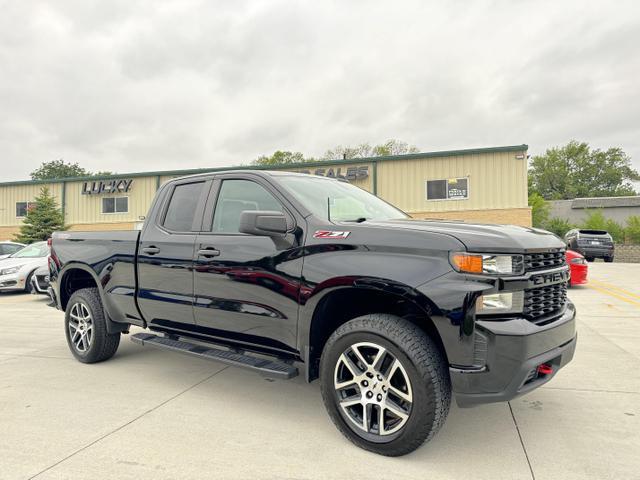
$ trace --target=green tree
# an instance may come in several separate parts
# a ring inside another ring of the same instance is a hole
[[[627,218],[627,225],[625,231],[626,240],[631,243],[636,244],[640,244],[640,216],[631,216]]]
[[[109,175],[113,172],[105,171],[101,171],[93,173],[80,166],[78,163],[74,163],[66,162],[62,159],[61,159],[51,161],[42,163],[40,167],[33,171],[30,175],[32,180],[56,179],[73,177],[97,175]]]
[[[22,243],[30,243],[45,240],[55,231],[67,230],[67,228],[64,224],[64,220],[62,212],[59,208],[57,203],[47,187],[42,187],[40,194],[36,197],[35,202],[28,210],[20,229],[20,233],[16,236],[16,240]]]
[[[595,210],[588,213],[586,220],[582,224],[580,228],[598,230],[604,230],[608,232],[616,243],[624,243],[624,230],[623,226],[611,219],[606,219],[606,218],[601,210]]]
[[[544,155],[534,156],[530,164],[529,175],[531,179],[530,189],[539,193],[546,199],[570,199],[578,197],[619,196],[636,194],[631,182],[640,180],[640,174],[632,167],[630,157],[621,149],[616,147],[605,150],[591,149],[588,143],[572,140],[565,146],[548,149]]]
[[[284,165],[297,163],[301,163],[307,161],[311,161],[314,159],[305,159],[303,154],[300,152],[296,152],[276,150],[271,156],[266,156],[264,155],[259,157],[252,162],[253,165],[264,165],[268,166],[273,165]]]
[[[372,147],[369,143],[364,143],[354,146],[344,146],[340,145],[326,151],[322,158],[326,160],[340,159],[344,158],[347,159],[362,158],[376,156],[380,156],[399,155],[419,152],[418,148],[400,140],[390,139],[383,143]]]
[[[373,156],[383,156],[400,155],[414,153],[418,153],[419,151],[417,147],[409,144],[405,142],[393,139],[390,139],[384,143],[374,146],[371,152]]]
[[[532,209],[532,226],[539,228],[546,228],[545,226],[548,220],[549,216],[549,206],[542,196],[535,192],[530,194],[528,200],[528,204]]]
[[[566,219],[557,217],[553,217],[544,224],[543,228],[555,234],[561,238],[570,230],[577,227]]]

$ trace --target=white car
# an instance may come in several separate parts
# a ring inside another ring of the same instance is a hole
[[[0,259],[8,257],[12,254],[25,247],[25,245],[20,243],[7,241],[2,241],[0,244]]]
[[[5,258],[0,260],[0,292],[7,291],[20,291],[18,290],[30,291],[32,287],[31,282],[31,278],[36,270],[40,268],[48,265],[48,258],[50,249],[46,242],[37,242],[27,246]]]

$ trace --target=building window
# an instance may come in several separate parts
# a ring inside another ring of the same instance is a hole
[[[28,210],[34,206],[35,206],[35,202],[16,202],[16,217],[21,218],[26,216]]]
[[[124,213],[128,213],[128,197],[107,197],[102,199],[102,214]]]
[[[426,183],[426,200],[460,200],[469,198],[468,179],[464,177],[462,178],[458,178],[439,180],[428,180]]]

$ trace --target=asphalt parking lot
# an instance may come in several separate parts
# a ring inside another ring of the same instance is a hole
[[[574,361],[557,375],[552,382],[530,394],[506,404],[497,404],[468,409],[453,407],[447,423],[433,441],[412,454],[397,459],[378,456],[353,447],[333,426],[322,405],[318,383],[307,384],[300,377],[291,381],[267,381],[253,373],[135,345],[125,337],[115,358],[105,363],[84,366],[73,359],[66,346],[62,313],[47,307],[45,297],[0,293],[0,479],[110,478],[115,479],[234,478],[312,479],[350,478],[437,479],[479,478],[496,479],[640,479],[640,265],[590,263],[590,284],[569,291],[578,309],[579,343]]]

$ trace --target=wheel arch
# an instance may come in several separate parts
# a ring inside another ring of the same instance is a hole
[[[371,286],[347,286],[333,289],[327,292],[312,305],[307,304],[306,321],[307,329],[302,332],[303,352],[307,382],[318,378],[319,362],[323,347],[330,336],[337,328],[353,318],[374,313],[387,313],[409,320],[430,336],[436,344],[445,361],[448,362],[444,344],[432,318],[432,313],[437,310],[432,301],[423,294],[408,286],[395,284],[390,288],[375,288]]]
[[[95,272],[91,268],[86,265],[78,263],[73,263],[65,266],[58,276],[60,305],[62,310],[66,310],[67,305],[69,300],[75,291],[85,288],[97,288],[102,302],[104,306],[104,295],[102,287]]]
[[[80,263],[72,263],[65,266],[58,275],[58,289],[59,301],[61,309],[65,311],[69,300],[75,291],[86,288],[96,288],[98,292],[102,306],[104,310],[108,333],[122,332],[128,330],[129,324],[125,323],[115,322],[112,320],[113,316],[109,309],[109,304],[105,300],[105,295],[103,286],[94,270],[87,265]]]

